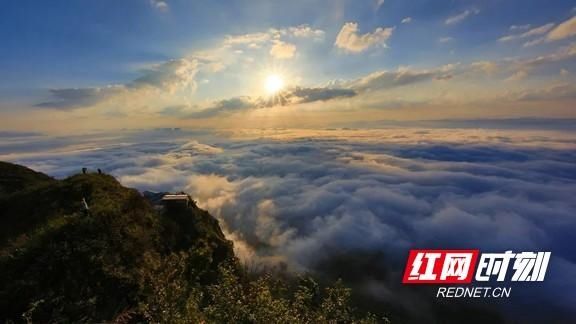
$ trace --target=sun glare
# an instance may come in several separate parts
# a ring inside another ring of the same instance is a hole
[[[284,86],[284,81],[280,76],[275,74],[270,74],[272,75],[267,76],[265,80],[264,85],[266,91],[269,95],[273,95],[279,92]]]

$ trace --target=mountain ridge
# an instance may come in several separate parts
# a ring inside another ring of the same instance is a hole
[[[77,174],[61,180],[56,180],[27,168],[3,162],[0,166],[1,179],[10,180],[1,182],[0,209],[0,241],[2,245],[0,265],[2,289],[0,293],[0,313],[3,320],[14,319],[25,313],[32,321],[57,320],[71,321],[94,320],[109,320],[122,311],[138,308],[142,302],[138,296],[147,285],[142,269],[153,271],[159,265],[178,255],[191,259],[201,259],[206,264],[184,267],[194,271],[199,283],[208,284],[215,282],[219,266],[226,263],[233,268],[238,268],[231,241],[226,240],[215,218],[197,207],[158,213],[137,190],[123,187],[113,176],[93,173]],[[84,212],[83,199],[88,203],[89,210]]]
[[[266,275],[251,279],[234,254],[232,242],[226,239],[216,219],[194,204],[183,208],[155,208],[151,202],[157,203],[161,193],[142,193],[123,186],[111,175],[95,173],[78,174],[59,180],[15,164],[0,162],[0,322],[12,323],[29,322],[89,323],[98,322],[129,323],[222,323],[226,322],[243,323],[345,323],[352,322],[371,323],[382,321],[369,314],[360,314],[349,305],[351,291],[340,282],[322,289],[311,277],[284,281]]]

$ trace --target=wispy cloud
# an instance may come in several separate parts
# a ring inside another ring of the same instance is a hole
[[[530,47],[535,46],[541,44],[545,42],[545,38],[544,37],[540,37],[533,40],[528,41],[524,43],[523,42],[523,47]]]
[[[256,33],[252,33],[237,35],[229,35],[225,37],[224,44],[226,45],[249,44],[256,44],[268,41],[272,38],[273,34],[266,32],[258,32]]]
[[[150,0],[150,3],[152,7],[160,11],[165,12],[169,10],[169,6],[167,1],[163,0]]]
[[[448,36],[446,37],[442,37],[438,39],[438,42],[442,44],[449,43],[455,40],[454,39],[453,37],[448,37]]]
[[[572,84],[562,83],[564,84],[557,84],[549,86],[544,88],[530,89],[524,90],[517,92],[512,92],[507,94],[507,97],[514,100],[527,101],[539,101],[562,100],[572,100],[576,99],[576,86]]]
[[[311,25],[303,24],[300,25],[277,29],[278,28],[271,28],[266,31],[234,35],[227,35],[224,41],[224,45],[230,46],[237,45],[243,45],[260,44],[277,40],[281,40],[283,38],[306,38],[318,41],[323,40],[325,33],[323,30],[311,27]]]
[[[529,24],[526,24],[522,25],[511,25],[509,28],[510,31],[520,31],[529,29],[532,26]]]
[[[347,86],[360,92],[385,90],[399,87],[428,81],[436,79],[444,79],[452,73],[454,68],[453,66],[443,66],[435,69],[425,70],[421,70],[405,68],[400,68],[395,71],[378,71],[352,81],[345,83]]]
[[[529,47],[547,42],[560,40],[572,37],[576,35],[576,16],[575,16],[557,25],[554,23],[549,23],[530,29],[531,25],[522,25],[518,26],[514,25],[510,27],[510,31],[518,31],[527,30],[527,31],[520,33],[505,35],[497,40],[501,42],[507,42],[517,40],[533,38],[523,44],[523,47]],[[539,36],[536,38],[533,37]]]
[[[298,37],[303,38],[310,38],[319,41],[323,40],[325,33],[323,30],[310,27],[309,25],[304,24],[297,26],[293,27],[289,27],[286,31],[286,33],[290,36]]]
[[[74,88],[52,89],[50,90],[53,100],[51,101],[43,102],[36,105],[38,107],[52,108],[66,110],[91,106],[110,98],[127,90],[124,86],[118,85],[120,86],[111,86],[99,88]]]
[[[576,35],[576,16],[575,16],[561,23],[548,34],[547,37],[548,40],[559,40],[571,37]]]
[[[447,25],[452,25],[457,24],[463,21],[469,17],[480,13],[480,10],[476,8],[471,8],[473,9],[467,9],[459,14],[452,16],[447,18],[444,22]]]
[[[514,41],[514,40],[530,38],[536,36],[544,35],[545,34],[549,32],[555,25],[554,23],[548,23],[531,29],[522,33],[518,34],[512,34],[504,36],[498,39],[498,41],[503,42]]]

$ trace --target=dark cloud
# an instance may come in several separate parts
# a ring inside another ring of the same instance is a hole
[[[397,71],[387,71],[375,72],[359,79],[345,83],[350,88],[360,92],[367,91],[384,90],[434,80],[434,79],[441,80],[451,79],[453,76],[450,72],[453,67],[443,67],[438,69],[428,70],[421,70],[401,69]]]
[[[221,115],[225,115],[244,110],[262,108],[266,108],[296,104],[309,103],[319,101],[326,101],[339,98],[349,98],[357,95],[356,91],[351,89],[331,88],[313,88],[295,87],[283,91],[272,98],[266,98],[260,97],[256,98],[245,96],[216,101],[211,107],[189,113],[190,108],[184,107],[172,107],[166,108],[168,113],[179,113],[181,117],[188,118],[209,118]]]
[[[208,118],[213,117],[218,115],[229,114],[238,111],[248,109],[255,108],[256,106],[255,102],[249,97],[238,97],[234,98],[228,99],[218,101],[213,104],[213,106],[188,114],[184,117],[191,118]]]
[[[401,121],[393,120],[383,120],[341,123],[336,126],[343,127],[366,128],[390,128],[399,127],[435,128],[478,129],[493,129],[544,130],[565,130],[576,131],[576,119],[566,118],[503,118],[499,119],[456,119],[434,120]]]
[[[508,94],[508,97],[514,100],[523,101],[535,101],[558,100],[571,100],[576,99],[576,87],[572,84],[560,84],[544,88],[524,90],[524,91],[512,93]]]
[[[154,89],[167,92],[172,93],[180,89],[187,89],[193,92],[196,88],[196,83],[194,79],[198,69],[198,60],[177,59],[167,61],[163,63],[144,70],[142,76],[126,84],[101,87],[52,89],[50,92],[54,100],[37,104],[36,107],[41,107],[68,110],[71,109],[83,108],[95,105],[122,93],[129,95],[141,95],[140,90]]]
[[[42,134],[43,133],[36,132],[16,131],[0,131],[0,138],[9,138],[28,137],[41,136]]]
[[[518,319],[536,319],[539,314],[549,319],[560,314],[575,315],[576,263],[576,203],[573,198],[576,187],[576,151],[566,137],[518,132],[491,132],[480,138],[478,131],[421,129],[409,131],[397,129],[388,131],[352,131],[334,130],[329,137],[302,134],[302,139],[280,139],[286,132],[279,129],[275,140],[233,140],[223,137],[215,137],[173,132],[165,136],[148,136],[121,146],[102,143],[92,145],[98,149],[55,154],[12,155],[12,160],[47,171],[58,176],[78,172],[80,166],[99,167],[119,177],[124,184],[144,190],[185,190],[190,192],[201,205],[219,218],[243,259],[266,264],[287,263],[292,270],[323,271],[339,276],[357,272],[356,282],[379,300],[418,310],[417,315],[426,317],[430,300],[420,298],[419,292],[398,285],[409,248],[478,248],[484,251],[553,251],[546,282],[515,287],[512,298],[503,304],[492,304]],[[354,261],[345,255],[370,256],[370,263]],[[349,266],[329,267],[336,259]],[[191,135],[200,140],[190,142]]]
[[[317,101],[325,101],[337,98],[346,98],[353,97],[357,95],[356,91],[349,89],[327,88],[307,88],[297,87],[287,92],[287,97],[292,98],[296,98],[296,102],[301,103],[305,103]]]
[[[167,61],[144,71],[144,75],[136,79],[129,84],[129,87],[136,88],[147,86],[154,87],[165,91],[172,92],[178,89],[188,87],[192,90],[195,90],[196,86],[194,79],[198,69],[198,61],[182,58]]]
[[[176,106],[172,106],[166,107],[159,112],[161,115],[170,116],[182,116],[184,112],[190,108],[189,106],[185,105],[174,105]]]
[[[109,86],[111,87],[97,88],[75,88],[55,89],[51,89],[50,92],[54,100],[37,104],[36,107],[52,108],[65,110],[79,108],[93,105],[105,100],[124,91],[126,89],[122,86]]]

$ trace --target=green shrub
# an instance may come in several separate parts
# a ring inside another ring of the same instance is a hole
[[[9,170],[20,170],[26,184],[10,182],[11,189],[21,186],[21,190],[0,196],[0,322],[79,323],[107,322],[126,323],[377,323],[375,316],[358,314],[350,305],[351,291],[340,282],[330,287],[321,288],[312,278],[301,279],[298,283],[270,275],[248,276],[234,255],[232,243],[226,240],[215,217],[195,207],[158,213],[136,190],[122,187],[112,176],[94,174],[76,175],[60,181],[10,166]],[[89,215],[84,215],[80,201],[86,199],[90,207]],[[6,172],[0,163],[0,176]]]

